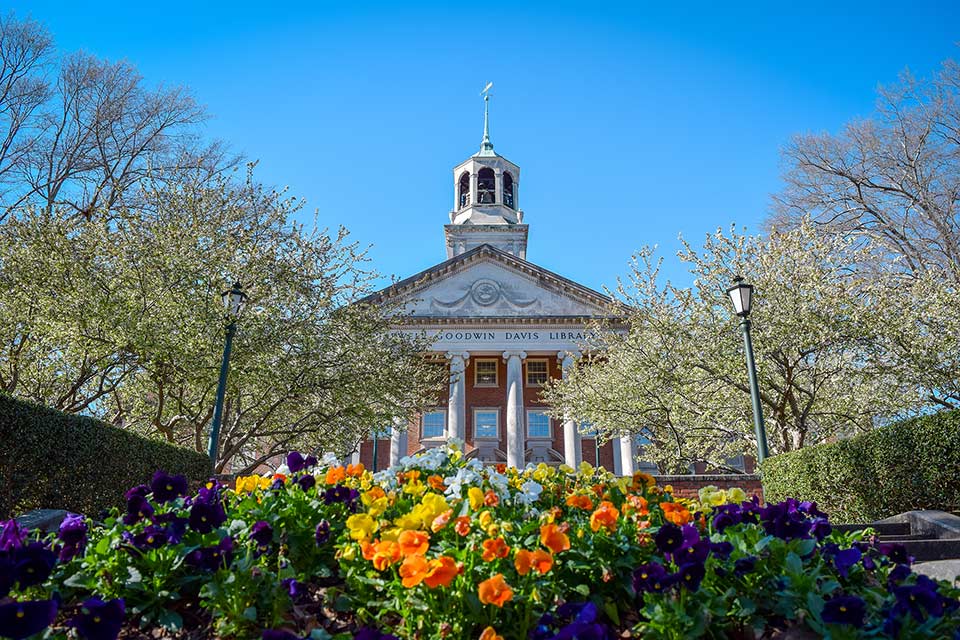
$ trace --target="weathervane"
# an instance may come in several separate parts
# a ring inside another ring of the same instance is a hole
[[[484,126],[484,132],[480,150],[485,150],[492,151],[493,147],[489,137],[489,105],[490,91],[494,85],[492,81],[486,84],[480,95],[482,95],[485,103]]]

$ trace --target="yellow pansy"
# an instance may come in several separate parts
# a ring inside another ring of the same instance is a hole
[[[406,483],[403,487],[403,492],[414,496],[418,496],[423,494],[427,488],[425,484],[417,480]]]
[[[574,468],[566,464],[561,464],[558,468],[559,471],[565,474],[572,474],[576,472]]]
[[[377,521],[367,513],[351,515],[346,522],[346,526],[350,533],[351,538],[358,541],[368,540],[379,527]]]
[[[383,497],[373,501],[368,507],[367,513],[375,518],[383,514],[389,506],[388,498]]]
[[[354,544],[349,544],[344,547],[341,550],[338,554],[339,557],[349,561],[356,559],[357,550]]]
[[[493,523],[493,517],[490,512],[485,510],[479,514],[478,520],[481,528],[486,529]]]
[[[410,512],[395,519],[394,522],[395,526],[402,530],[410,530],[422,528],[424,524],[422,514],[417,512],[417,509],[421,507],[421,505],[419,505]]]
[[[747,500],[747,496],[743,489],[738,487],[734,487],[727,490],[727,497],[730,502],[738,504],[743,502]]]
[[[396,542],[401,534],[407,529],[397,526],[384,529],[381,532],[381,539]]]
[[[537,465],[537,467],[533,473],[533,477],[536,481],[541,482],[549,478],[552,474],[553,470],[549,466],[542,462]]]
[[[422,497],[421,505],[427,510],[424,513],[424,520],[425,524],[430,524],[438,516],[450,508],[444,496],[436,493],[428,493]]]
[[[480,509],[484,504],[484,493],[479,487],[471,487],[468,491],[468,497],[471,509],[476,510]]]

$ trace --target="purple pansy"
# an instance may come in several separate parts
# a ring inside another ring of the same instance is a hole
[[[150,488],[152,492],[154,500],[160,503],[165,503],[187,494],[188,490],[188,484],[184,475],[171,475],[161,470],[155,473],[151,481]]]
[[[822,620],[826,623],[833,624],[846,624],[859,628],[863,626],[866,610],[864,601],[860,598],[856,596],[848,596],[841,595],[832,598],[826,601],[821,616]]]
[[[673,583],[674,578],[661,564],[654,562],[641,565],[634,570],[633,575],[633,582],[634,588],[637,593],[644,593],[649,592],[658,593],[667,590]]]
[[[68,624],[76,629],[81,638],[88,640],[115,640],[119,634],[125,620],[125,604],[123,599],[116,599],[107,601],[94,597],[82,602],[80,613],[71,619]]]
[[[29,535],[29,531],[21,526],[16,520],[12,519],[0,524],[0,552],[7,552],[15,548],[21,547]]]
[[[54,600],[46,600],[42,601],[12,602],[0,605],[0,628],[4,637],[20,640],[36,634],[47,628],[55,620],[58,609],[58,602]]]
[[[325,519],[319,522],[316,528],[315,536],[316,545],[321,546],[329,541],[331,528],[329,521]]]
[[[231,563],[233,554],[233,541],[231,537],[227,536],[220,541],[218,545],[210,547],[203,547],[196,549],[186,556],[186,562],[194,567],[208,571],[215,571],[219,569],[227,567]]]
[[[56,555],[49,549],[39,542],[34,542],[13,550],[12,554],[14,575],[21,589],[43,583],[50,574],[57,561]]]
[[[663,552],[671,552],[679,548],[684,543],[683,533],[680,528],[673,524],[668,522],[661,526],[654,538],[657,548]]]
[[[190,508],[189,521],[190,528],[202,534],[208,533],[226,522],[226,514],[221,502],[197,502]]]

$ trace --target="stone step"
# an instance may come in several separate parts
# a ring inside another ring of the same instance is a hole
[[[834,530],[840,532],[847,532],[858,531],[869,527],[875,530],[879,536],[908,536],[912,534],[911,527],[909,522],[880,522],[876,523],[865,524],[857,523],[844,523],[832,525]]]
[[[917,562],[933,561],[960,558],[960,539],[940,539],[900,540],[892,539],[887,542],[903,544],[907,551],[908,555],[913,556]]]

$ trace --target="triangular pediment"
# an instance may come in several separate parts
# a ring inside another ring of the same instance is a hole
[[[398,303],[402,313],[414,319],[438,319],[579,318],[597,318],[609,315],[611,302],[608,297],[489,245],[483,245],[382,290],[370,299]]]

